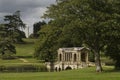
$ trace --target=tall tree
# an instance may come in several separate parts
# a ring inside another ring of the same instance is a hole
[[[7,31],[3,24],[0,24],[0,56],[1,54],[3,59],[3,56],[7,54],[11,55],[16,53],[16,51],[15,47],[12,43],[7,36]],[[7,56],[5,57],[9,57],[11,56]]]
[[[63,48],[65,46],[69,47],[76,46],[81,46],[81,44],[84,46],[88,47],[93,52],[95,56],[96,70],[97,72],[101,72],[102,70],[100,55],[101,51],[105,51],[104,50],[106,46],[110,41],[107,37],[109,36],[107,35],[114,35],[111,37],[118,35],[120,30],[120,25],[119,21],[120,17],[119,6],[119,0],[85,0],[57,0],[57,4],[53,5],[52,4],[49,8],[48,6],[48,10],[44,16],[45,18],[49,18],[53,20],[51,24],[53,27],[55,26],[60,29],[61,29],[62,33],[59,35],[62,37],[59,37],[58,42],[59,44],[63,44]],[[61,47],[62,47],[62,45],[58,46]],[[54,47],[53,45],[52,47]],[[67,43],[69,44],[66,44]]]
[[[110,58],[114,60],[115,64],[115,68],[116,70],[120,70],[120,37],[113,37],[115,38],[112,37],[108,39],[112,39],[111,40],[108,44],[107,46],[106,55],[110,57]]]
[[[5,26],[8,31],[8,38],[9,36],[11,40],[15,42],[19,42],[22,41],[22,37],[19,35],[24,35],[20,33],[22,33],[22,31],[21,30],[25,28],[25,24],[23,22],[20,17],[20,11],[16,11],[13,15],[6,15],[4,19],[6,23],[5,22]]]
[[[34,38],[38,38],[39,34],[38,32],[39,32],[42,26],[46,24],[46,22],[44,21],[41,22],[41,21],[34,23],[33,28],[33,36]]]
[[[39,33],[40,33],[40,38],[37,43],[35,49],[35,51],[34,56],[38,58],[39,59],[43,60],[47,62],[50,62],[51,66],[51,71],[55,70],[54,69],[53,67],[55,66],[53,64],[56,60],[57,54],[56,50],[58,49],[57,45],[57,41],[60,33],[60,31],[57,27],[53,27],[49,25],[47,25],[43,27],[42,28]]]

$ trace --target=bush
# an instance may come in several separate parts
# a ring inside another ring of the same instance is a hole
[[[111,60],[107,60],[106,62],[105,60],[105,65],[110,66],[116,65],[115,64],[115,62]]]
[[[12,54],[13,55],[9,54],[3,54],[5,55],[1,55],[1,58],[4,60],[8,60],[15,59],[15,56]]]
[[[90,62],[95,62],[94,55],[91,51],[89,54],[89,58],[88,58]]]
[[[0,72],[47,72],[48,71],[45,65],[34,65],[30,64],[28,65],[24,65],[10,66],[2,66],[4,65],[0,66]]]

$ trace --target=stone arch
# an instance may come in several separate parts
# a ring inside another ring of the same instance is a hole
[[[66,70],[70,70],[73,69],[69,66],[68,66],[64,69]]]
[[[59,67],[58,70],[59,71],[63,70]]]
[[[55,71],[59,70],[57,69],[59,68],[55,67]]]

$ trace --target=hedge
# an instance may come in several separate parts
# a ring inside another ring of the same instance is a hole
[[[16,66],[12,65],[8,66],[2,65],[0,67],[0,72],[47,72],[48,71],[45,65],[37,65],[28,64],[24,65],[14,65]]]

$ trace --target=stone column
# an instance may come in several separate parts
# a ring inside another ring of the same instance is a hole
[[[69,61],[69,53],[67,53],[67,61]]]
[[[72,53],[72,62],[74,62],[74,53]]]
[[[61,55],[61,60],[62,62],[64,57],[63,56],[63,52]]]
[[[65,53],[62,53],[62,61],[65,61]]]
[[[64,62],[65,60],[65,52],[64,54]]]
[[[58,61],[60,61],[59,52],[58,54]]]
[[[70,63],[72,60],[72,53],[70,53]]]
[[[71,60],[71,52],[70,54],[69,58],[70,56],[70,62]]]
[[[70,61],[70,53],[68,53],[68,61]]]
[[[66,60],[66,52],[65,54],[65,62]]]
[[[57,51],[58,55],[57,53],[58,57],[58,61],[60,61],[60,56],[59,58],[60,51],[59,50]]]
[[[76,52],[76,56],[77,60],[75,61],[79,62],[79,52]]]
[[[69,53],[67,53],[67,61],[69,61]]]
[[[86,52],[86,63],[88,63],[88,52]]]
[[[68,53],[66,53],[66,61],[68,61]]]
[[[81,52],[79,52],[79,60],[81,63]]]

